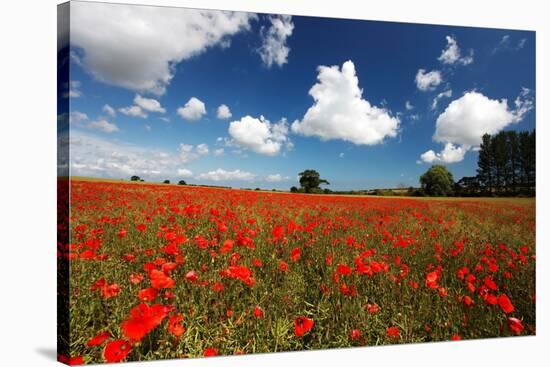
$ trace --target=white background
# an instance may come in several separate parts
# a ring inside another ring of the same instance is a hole
[[[56,93],[56,5],[59,1],[54,0],[12,1],[0,3],[0,173],[0,339],[0,364],[4,366],[42,366],[55,365],[56,330],[56,229]],[[537,80],[536,97],[538,147],[537,248],[537,337],[529,337],[414,345],[363,348],[309,352],[300,352],[224,358],[135,363],[131,366],[226,366],[335,365],[415,365],[476,366],[541,365],[542,357],[547,356],[550,340],[548,288],[549,276],[549,220],[548,170],[543,164],[548,153],[548,71],[544,68],[549,66],[548,49],[550,45],[548,12],[541,0],[503,1],[458,0],[412,1],[372,1],[336,0],[332,1],[278,0],[144,0],[139,3],[276,13],[473,26],[537,30]]]

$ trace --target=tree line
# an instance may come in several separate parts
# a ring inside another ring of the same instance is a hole
[[[455,184],[456,195],[473,196],[479,195],[490,196],[509,196],[524,195],[531,196],[535,195],[536,185],[536,131],[519,132],[513,131],[503,131],[495,135],[484,134],[482,138],[482,142],[479,148],[477,175],[472,177],[464,177]]]
[[[464,177],[455,182],[452,174],[444,165],[433,165],[419,178],[420,188],[411,187],[401,195],[414,196],[534,196],[536,189],[536,134],[534,130],[521,132],[513,131],[502,131],[495,135],[485,134],[479,147],[477,175],[470,177]],[[289,190],[296,193],[355,194],[364,194],[369,191],[362,190],[356,191],[332,191],[326,188],[322,189],[320,185],[329,185],[328,181],[321,178],[319,173],[311,168],[299,173],[300,188],[294,186]],[[382,195],[396,195],[392,190],[374,190]]]

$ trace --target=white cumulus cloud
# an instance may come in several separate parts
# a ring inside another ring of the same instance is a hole
[[[185,178],[189,178],[193,176],[193,172],[191,170],[183,168],[181,168],[177,170],[177,175],[180,177]]]
[[[422,91],[430,91],[435,89],[441,83],[443,79],[442,80],[441,71],[435,70],[428,72],[424,69],[419,69],[416,75],[415,80],[417,88]]]
[[[96,129],[106,133],[110,133],[114,132],[119,131],[119,129],[117,125],[106,120],[107,119],[100,119],[92,121],[91,121],[85,126],[92,129]]]
[[[292,132],[306,136],[315,136],[324,141],[334,139],[338,139],[351,142],[358,145],[375,145],[383,142],[386,137],[396,137],[400,122],[398,117],[392,116],[390,111],[385,108],[374,106],[362,96],[363,92],[360,88],[353,61],[346,61],[341,68],[337,66],[318,66],[317,83],[310,89],[309,94],[314,98],[314,103],[307,111],[301,121],[297,119],[291,126]]]
[[[439,115],[436,121],[436,128],[433,137],[433,141],[445,144],[444,149],[439,153],[429,150],[421,155],[421,160],[428,163],[437,161],[452,163],[460,161],[464,158],[464,154],[471,149],[478,147],[481,142],[481,137],[486,133],[493,135],[496,134],[510,125],[520,122],[533,107],[532,93],[529,89],[523,88],[520,94],[514,101],[513,107],[509,106],[507,99],[491,99],[479,92],[475,91],[468,92],[448,105],[444,112]]]
[[[467,65],[473,63],[473,56],[474,52],[472,48],[467,56],[462,56],[461,51],[457,43],[456,39],[451,36],[446,36],[447,44],[446,48],[442,50],[442,52],[438,60],[444,64],[458,64]]]
[[[285,181],[290,179],[291,178],[287,176],[283,176],[280,174],[270,174],[265,177],[265,181],[270,182],[280,182]]]
[[[69,115],[69,122],[72,124],[79,124],[80,122],[88,120],[88,116],[86,114],[79,111],[71,111]]]
[[[165,108],[163,108],[158,100],[151,98],[147,98],[140,96],[142,95],[137,94],[134,99],[134,104],[138,106],[142,109],[151,112],[165,113],[166,112]]]
[[[239,146],[253,151],[257,153],[272,156],[276,155],[280,152],[282,147],[289,142],[288,137],[288,124],[284,118],[277,123],[273,124],[262,116],[255,118],[248,115],[238,120],[231,122],[229,126],[228,132],[232,139],[231,144],[235,144]]]
[[[68,90],[69,91],[64,93],[64,97],[77,98],[82,96],[82,93],[80,89],[81,85],[81,82],[76,80],[71,80],[67,86]]]
[[[261,37],[262,35],[262,45],[258,51],[263,62],[269,69],[274,64],[280,67],[288,62],[288,55],[291,49],[286,45],[287,38],[291,36],[295,25],[292,22],[292,17],[288,15],[273,15],[268,18],[271,23],[270,27],[266,30],[262,28]]]
[[[233,171],[227,171],[223,169],[219,168],[218,169],[201,174],[196,177],[198,180],[221,181],[251,181],[255,180],[256,176],[255,174],[237,169]]]
[[[101,118],[94,120],[90,120],[86,114],[79,111],[71,111],[69,115],[69,123],[75,127],[79,127],[89,129],[93,129],[101,131],[105,133],[111,133],[119,131],[118,126],[114,123],[109,122],[107,119],[101,117]]]
[[[228,106],[224,104],[221,104],[217,109],[217,118],[220,119],[228,119],[232,117],[232,114]]]
[[[131,116],[134,117],[147,118],[147,115],[140,106],[135,105],[131,105],[133,106],[123,107],[118,109],[118,111],[125,115]]]
[[[486,133],[491,134],[495,134],[502,130],[509,125],[521,121],[526,113],[532,109],[533,105],[532,99],[529,96],[529,91],[524,90],[521,95],[517,97],[514,103],[515,108],[510,108],[506,99],[497,100],[491,99],[480,93],[475,91],[468,92],[459,98],[450,103],[443,113],[437,118],[434,136],[434,141],[443,143],[450,142],[457,144],[468,146],[476,146],[480,144],[482,135]]]
[[[177,109],[177,112],[183,119],[192,121],[199,120],[202,116],[206,114],[206,110],[205,105],[202,101],[195,97],[191,97],[188,101],[184,106]]]
[[[452,97],[452,91],[450,88],[449,90],[439,93],[433,100],[432,102],[431,109],[434,110],[436,109],[440,100],[444,98],[448,98]]]
[[[87,134],[73,129],[70,138],[70,160],[71,174],[83,176],[123,178],[128,178],[133,175],[137,175],[143,178],[158,180],[174,176],[181,167],[182,163],[178,155],[173,152],[141,147],[118,140],[114,141]]]
[[[421,158],[422,162],[429,163],[453,163],[457,162],[462,161],[467,150],[467,148],[459,146],[456,146],[451,143],[446,143],[443,150],[439,153],[437,153],[432,150],[430,150],[422,154],[420,158]]]
[[[82,67],[97,79],[108,84],[118,86],[140,92],[148,92],[160,95],[164,93],[175,72],[174,65],[204,52],[211,47],[222,44],[227,44],[229,38],[239,32],[249,30],[251,20],[256,19],[258,15],[251,13],[210,10],[200,10],[180,8],[87,2],[78,2],[71,5],[71,44],[78,48],[75,56]]]
[[[205,155],[209,153],[209,148],[207,144],[203,143],[198,145],[197,146],[196,148],[197,154],[201,155]]]
[[[116,111],[113,107],[108,104],[105,104],[102,109],[102,111],[106,113],[107,115],[112,117],[116,116]]]
[[[208,155],[209,151],[208,145],[203,143],[199,144],[195,147],[195,146],[189,144],[181,143],[178,149],[179,156],[181,163],[185,164],[195,160],[201,156]]]

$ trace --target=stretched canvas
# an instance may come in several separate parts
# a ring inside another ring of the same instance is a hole
[[[536,335],[535,249],[535,31],[420,24],[73,1],[58,6],[58,359],[68,365],[201,357]]]

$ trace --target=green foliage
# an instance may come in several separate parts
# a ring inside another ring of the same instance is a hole
[[[298,188],[296,186],[292,186],[290,189],[290,192],[295,193],[299,192],[298,191]]]
[[[162,182],[165,184],[170,184],[170,180],[167,179]]]
[[[429,196],[449,196],[453,194],[453,190],[454,180],[452,174],[448,171],[446,167],[441,165],[433,165],[430,169],[420,177],[420,182],[422,190]]]
[[[489,195],[509,196],[521,194],[534,195],[536,183],[536,138],[535,129],[531,132],[503,131],[495,135],[484,134],[480,145],[477,174],[477,187],[469,187],[467,192],[472,192],[477,189],[480,194]]]
[[[142,179],[138,176],[134,175],[135,176],[131,176],[130,180],[133,181],[139,181]]]
[[[327,180],[320,178],[320,174],[316,170],[308,169],[299,173],[299,177],[300,177],[299,181],[301,186],[304,190],[304,192],[309,193],[322,193],[320,186],[321,184],[325,184],[329,185],[329,182]]]
[[[186,181],[184,180],[180,180],[178,183],[178,185],[187,185]]]

